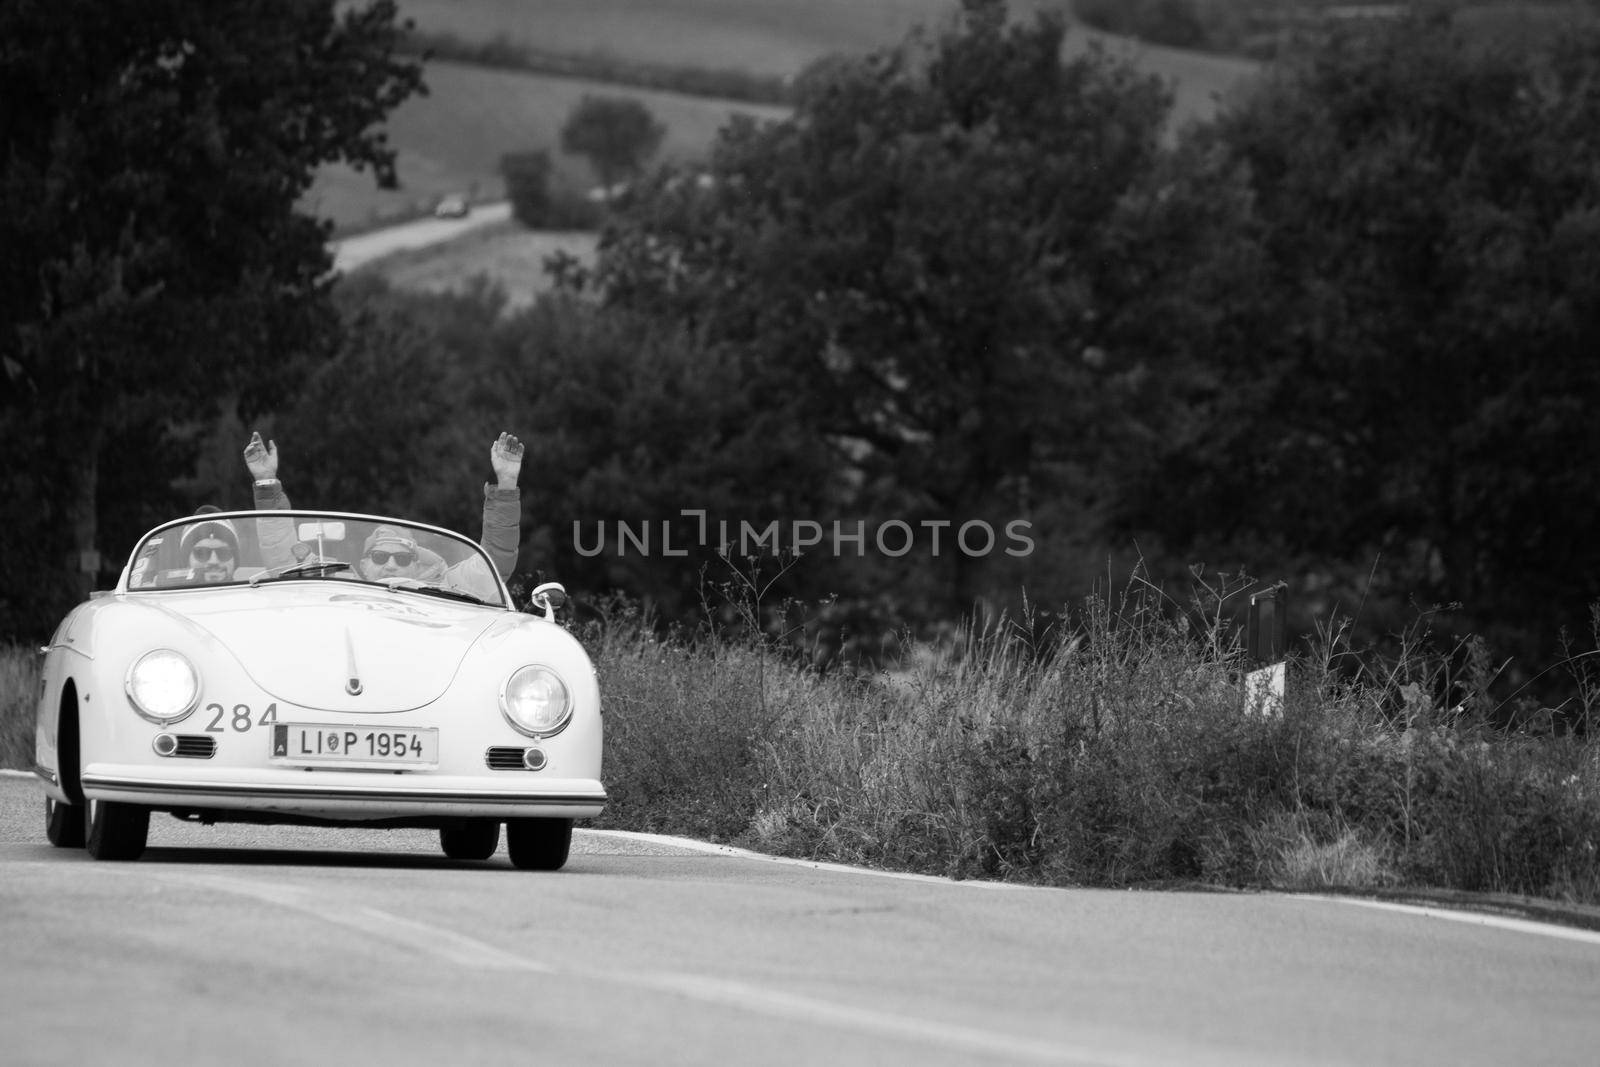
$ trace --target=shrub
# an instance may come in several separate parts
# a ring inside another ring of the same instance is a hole
[[[39,660],[33,650],[20,645],[0,645],[0,768],[32,768],[35,759],[34,700],[39,688]]]

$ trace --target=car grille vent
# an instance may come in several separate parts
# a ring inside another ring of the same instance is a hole
[[[488,749],[486,753],[486,765],[492,770],[524,771],[528,769],[524,757],[524,747],[496,746]]]
[[[217,746],[216,739],[205,735],[191,735],[177,734],[176,739],[177,744],[172,756],[184,758],[208,759],[214,756]]]

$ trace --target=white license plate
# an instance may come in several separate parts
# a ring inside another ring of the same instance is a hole
[[[438,763],[438,730],[434,728],[410,729],[390,729],[276,722],[273,726],[271,755],[274,760],[295,763],[334,764],[353,766],[432,766]]]

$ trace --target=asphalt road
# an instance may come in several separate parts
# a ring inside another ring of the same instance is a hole
[[[29,778],[0,776],[0,1057],[7,1065],[240,1063],[847,1064],[1103,1063],[1108,1064],[1594,1064],[1600,1045],[1600,934],[1275,894],[1149,893],[1007,888],[780,861],[696,844],[580,831],[568,868],[555,874],[513,871],[502,852],[485,865],[447,862],[430,833],[191,826],[156,815],[147,857],[132,864],[99,863],[43,841],[40,792]]]

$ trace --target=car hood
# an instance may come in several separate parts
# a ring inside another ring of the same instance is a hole
[[[292,590],[274,589],[268,601],[263,590],[237,590],[160,605],[221,645],[266,693],[279,700],[317,710],[366,713],[407,711],[428,704],[444,694],[473,643],[501,617],[501,612],[381,590],[341,589],[331,583],[316,583]]]

